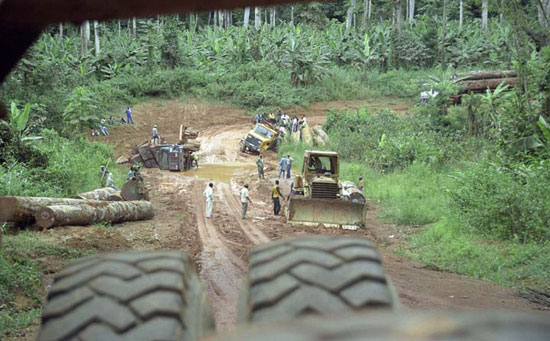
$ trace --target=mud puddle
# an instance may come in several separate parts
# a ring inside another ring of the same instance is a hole
[[[233,163],[223,162],[225,163],[207,164],[200,164],[199,168],[186,172],[180,173],[182,176],[193,177],[200,179],[205,179],[217,181],[225,183],[230,183],[232,178],[247,170],[255,169],[256,166],[254,164],[242,163]]]

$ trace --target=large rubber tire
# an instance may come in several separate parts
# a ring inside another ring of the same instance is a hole
[[[372,242],[363,238],[340,236],[314,236],[302,238],[278,241],[259,246],[251,254],[248,282],[242,295],[239,310],[239,321],[282,321],[305,315],[329,315],[361,310],[378,308],[391,309],[397,307],[398,301],[391,285],[383,272],[380,256]]]
[[[258,323],[246,327],[242,326],[233,332],[224,334],[208,340],[231,341],[271,341],[279,340],[330,341],[345,340],[349,341],[376,340],[424,341],[435,340],[514,340],[547,341],[550,334],[550,321],[548,314],[505,311],[465,311],[461,312],[443,311],[410,311],[408,312],[361,313],[328,318],[319,317],[299,319],[285,323],[270,324]]]
[[[214,330],[214,323],[210,307],[207,302],[207,296],[200,283],[190,258],[183,252],[142,252],[98,255],[82,259],[66,267],[57,275],[48,295],[48,301],[43,311],[38,340],[102,340],[197,340],[206,333]]]

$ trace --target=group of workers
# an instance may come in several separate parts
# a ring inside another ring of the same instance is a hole
[[[113,116],[111,115],[108,120],[108,121],[104,118],[100,119],[99,129],[92,129],[91,131],[91,135],[94,136],[98,136],[102,135],[104,136],[108,136],[110,135],[107,128],[107,124],[111,126],[115,124],[115,121]],[[132,116],[132,112],[130,107],[126,107],[128,108],[125,110],[126,116],[126,121],[123,116],[122,118],[121,116],[120,123],[126,123],[133,124],[134,122]]]

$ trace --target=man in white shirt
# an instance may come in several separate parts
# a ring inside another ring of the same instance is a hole
[[[246,215],[249,201],[251,204],[252,202],[248,195],[249,191],[248,190],[248,184],[245,184],[243,188],[241,189],[240,193],[242,208],[242,218],[243,220],[246,219]]]
[[[203,193],[206,199],[206,218],[211,220],[213,208],[213,183],[209,183],[209,184],[205,189]]]

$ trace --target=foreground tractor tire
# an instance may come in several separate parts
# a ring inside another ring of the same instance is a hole
[[[207,296],[200,283],[190,259],[186,254],[178,252],[137,252],[135,253],[109,254],[84,258],[66,267],[57,275],[48,295],[48,301],[43,311],[38,340],[102,340],[197,340],[206,333],[214,330],[214,323],[210,308],[207,302]]]
[[[368,309],[393,309],[399,305],[394,291],[382,268],[380,256],[370,240],[355,237],[335,236],[317,236],[272,242],[258,247],[251,253],[248,282],[240,297],[239,322],[272,321],[282,321],[305,315],[330,315],[346,313]]]
[[[475,311],[463,312],[441,311],[411,311],[398,313],[390,312],[368,313],[359,313],[328,318],[324,317],[314,317],[299,319],[282,324],[259,323],[239,328],[233,332],[220,335],[207,340],[230,341],[254,341],[258,340],[269,341],[274,340],[334,341],[345,340],[349,341],[372,340],[428,341],[433,340],[514,340],[547,341],[550,334],[550,321],[547,314],[541,313],[536,313],[493,311]]]

